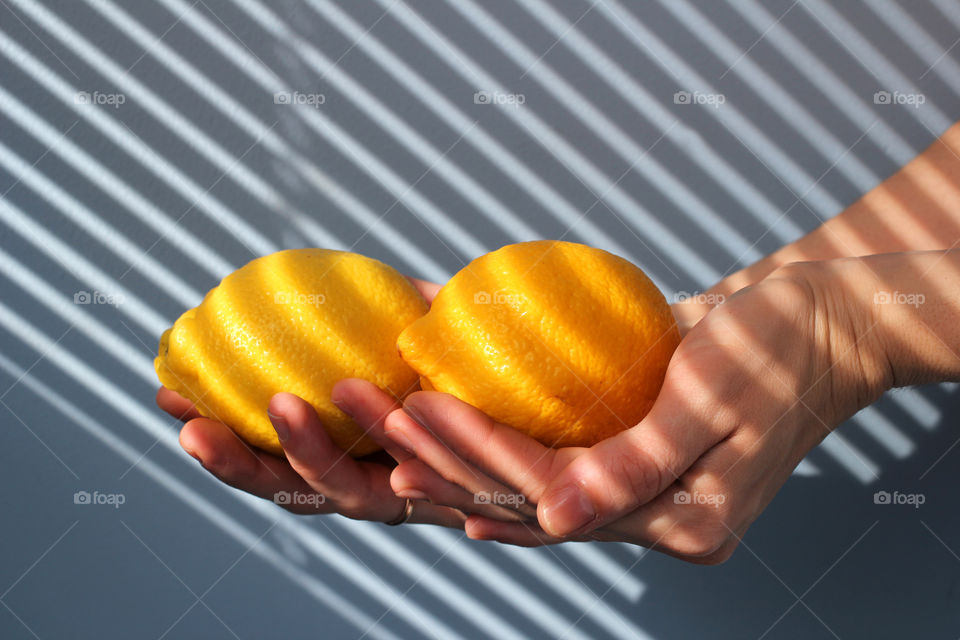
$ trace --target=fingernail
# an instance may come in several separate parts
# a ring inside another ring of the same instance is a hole
[[[285,442],[289,436],[289,426],[285,418],[281,416],[276,416],[268,411],[268,416],[272,423],[277,434],[278,438],[281,442]]]
[[[393,429],[395,430],[384,431],[385,435],[391,439],[396,444],[408,453],[415,455],[415,450],[413,444],[405,434],[400,429]]]
[[[414,489],[405,489],[395,493],[398,497],[412,499],[430,501],[428,495],[421,491]]]
[[[593,505],[585,493],[578,486],[571,484],[555,492],[544,508],[543,516],[548,529],[568,536],[576,533],[591,522],[596,519],[596,513]]]

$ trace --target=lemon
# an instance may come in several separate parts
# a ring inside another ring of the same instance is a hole
[[[535,241],[509,245],[471,261],[440,290],[427,313],[400,333],[397,343],[403,359],[421,375],[421,387],[451,394],[549,446],[589,446],[639,422],[650,409],[660,389],[669,360],[680,339],[670,307],[654,283],[635,264],[602,250],[563,241]]]
[[[400,400],[417,385],[418,375],[400,359],[395,344],[402,329],[426,312],[427,304],[410,282],[394,269],[374,259],[353,253],[321,249],[286,250],[256,259],[224,278],[218,286],[208,292],[200,305],[185,312],[161,337],[155,368],[161,383],[193,401],[202,415],[224,422],[249,444],[278,455],[284,453],[266,412],[271,396],[283,390],[301,396],[316,409],[333,442],[354,457],[377,451],[380,447],[329,400],[333,384],[346,377],[360,377],[369,380]]]

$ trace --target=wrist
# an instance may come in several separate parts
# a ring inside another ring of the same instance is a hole
[[[895,377],[874,301],[875,293],[881,289],[882,283],[870,264],[859,258],[839,258],[828,260],[793,263],[781,268],[777,272],[796,270],[810,288],[813,305],[813,319],[821,371],[830,391],[834,411],[833,424],[837,424],[875,401],[894,384]]]
[[[920,251],[886,254],[864,257],[863,262],[875,275],[875,287],[871,301],[877,323],[877,332],[892,371],[891,387],[925,383],[960,380],[960,262],[960,249],[933,251]]]
[[[960,250],[940,250],[891,253],[798,264],[817,293],[818,315],[823,323],[829,326],[831,353],[843,385],[855,392],[859,409],[872,402],[887,389],[921,383],[960,380],[960,280]],[[854,357],[849,360],[840,356],[845,349]]]

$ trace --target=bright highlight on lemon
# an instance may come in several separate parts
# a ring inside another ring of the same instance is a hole
[[[452,394],[503,423],[515,427],[548,446],[589,446],[637,423],[648,413],[661,387],[668,362],[681,339],[669,305],[654,283],[635,265],[606,251],[563,241],[536,241],[510,245],[478,258],[457,273],[438,293],[427,314],[416,320],[399,335],[398,344],[403,359],[421,375],[421,387]]]
[[[324,249],[287,250],[256,259],[231,274],[207,294],[199,306],[184,313],[161,337],[155,368],[161,383],[192,401],[202,415],[225,423],[249,444],[278,455],[284,454],[267,414],[269,399],[281,390],[298,395],[314,407],[334,443],[356,458],[381,448],[329,400],[332,387],[342,378],[359,377],[372,382],[400,400],[417,386],[418,375],[399,358],[395,341],[402,330],[427,311],[426,302],[408,280],[390,266],[358,254]]]

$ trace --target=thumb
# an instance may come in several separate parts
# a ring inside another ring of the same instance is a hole
[[[706,450],[722,438],[710,425],[693,419],[689,415],[679,416],[672,410],[674,420],[667,421],[666,411],[655,408],[637,425],[593,446],[570,462],[549,484],[538,503],[537,516],[542,529],[554,537],[570,537],[586,533],[617,519],[648,503],[674,482]]]

